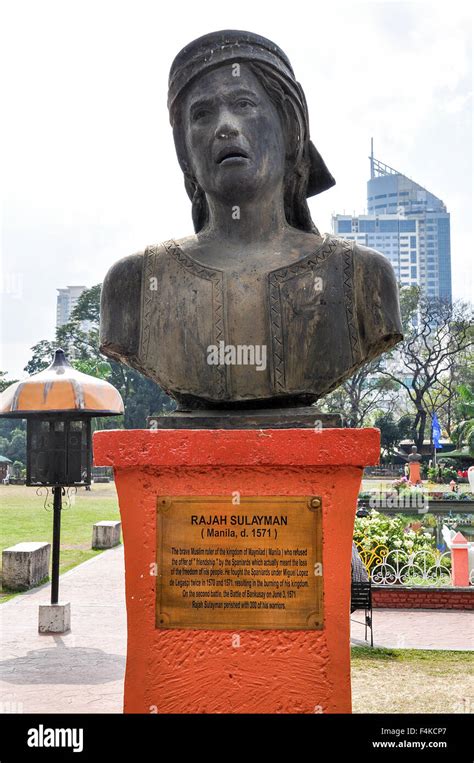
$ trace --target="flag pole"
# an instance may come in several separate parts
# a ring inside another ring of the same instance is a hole
[[[442,447],[440,442],[441,428],[435,412],[433,412],[431,416],[431,434],[433,445],[433,464],[436,469],[436,451],[437,447]]]

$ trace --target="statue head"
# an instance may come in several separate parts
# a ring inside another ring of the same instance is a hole
[[[193,41],[176,56],[170,71],[168,105],[178,159],[184,175],[186,190],[192,202],[194,227],[197,233],[204,228],[209,218],[208,198],[215,196],[232,204],[239,200],[264,199],[266,192],[281,188],[288,225],[307,231],[316,231],[310,215],[306,199],[331,187],[335,182],[310,139],[308,112],[302,88],[296,80],[289,60],[280,48],[266,38],[250,33],[230,30],[212,33]]]

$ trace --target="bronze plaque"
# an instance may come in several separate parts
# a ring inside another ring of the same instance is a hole
[[[160,496],[157,501],[158,562],[156,612],[156,627],[163,629],[175,628],[196,629],[320,629],[323,625],[323,603],[321,499],[315,496],[286,496],[242,497],[236,505],[236,497],[229,496]]]

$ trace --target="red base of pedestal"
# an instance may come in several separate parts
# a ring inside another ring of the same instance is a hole
[[[352,535],[357,498],[364,466],[377,463],[379,455],[379,431],[374,429],[356,430],[333,429],[320,431],[295,429],[287,430],[119,430],[94,433],[95,465],[113,465],[120,506],[125,552],[128,646],[123,711],[132,713],[351,713],[350,666],[350,583]],[[155,627],[156,577],[150,574],[157,557],[156,509],[158,495],[230,495],[236,491],[243,495],[317,495],[322,497],[324,626],[322,630],[160,630]]]

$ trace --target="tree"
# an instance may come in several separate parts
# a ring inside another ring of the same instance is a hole
[[[474,391],[466,385],[461,385],[458,389],[458,395],[457,408],[460,418],[452,433],[452,437],[455,443],[457,448],[461,448],[466,441],[469,446],[469,453],[474,456]]]
[[[105,380],[110,376],[112,371],[110,363],[100,358],[92,358],[87,360],[81,359],[72,361],[75,369],[83,373]]]
[[[468,451],[471,456],[474,457],[474,426],[470,431],[467,436],[467,439]]]
[[[362,366],[347,380],[333,392],[326,396],[321,402],[320,411],[330,413],[341,413],[349,427],[363,427],[369,416],[378,408],[387,408],[392,405],[399,388],[399,384],[380,375],[380,370],[382,366],[382,359],[377,359]]]
[[[80,371],[106,380],[118,389],[124,401],[125,413],[123,419],[115,417],[106,418],[95,424],[96,428],[117,428],[122,422],[125,428],[145,428],[147,417],[174,408],[174,402],[160,387],[135,370],[107,358],[99,350],[100,301],[101,283],[83,291],[79,297],[68,322],[56,330],[56,342],[41,340],[32,349],[33,355],[25,369],[30,374],[44,369],[50,364],[56,348],[61,346],[72,365]]]
[[[451,438],[455,438],[454,431],[462,423],[474,418],[474,353],[470,347],[461,352],[455,357],[447,375],[443,382],[444,387],[450,391],[440,409],[445,427]]]
[[[10,442],[12,435],[12,431],[19,429],[26,431],[26,423],[24,420],[12,418],[0,418],[0,437],[5,439]]]
[[[416,285],[408,286],[403,286],[400,282],[399,287],[399,298],[401,318],[403,330],[403,334],[405,335],[411,331],[413,323],[417,321],[417,315],[419,308],[422,295],[420,287]]]
[[[333,392],[323,398],[318,405],[321,412],[334,413],[341,413],[349,427],[360,427],[365,426],[376,410],[387,411],[394,409],[400,394],[400,385],[397,379],[390,379],[380,373],[393,353],[393,351],[362,366],[347,380]],[[400,291],[400,300],[403,330],[407,330],[417,311],[420,297],[420,287],[413,286]]]
[[[71,314],[71,322],[90,321],[98,327],[100,322],[100,306],[101,284],[97,284],[89,289],[86,289],[80,296]]]
[[[24,465],[26,462],[26,433],[23,429],[17,428],[12,431],[10,442],[7,448],[6,456],[13,461],[21,461]]]
[[[19,477],[23,475],[24,475],[25,469],[25,464],[22,462],[17,460],[13,463],[11,468],[12,470],[13,475]]]
[[[415,433],[415,443],[421,451],[430,415],[439,411],[458,394],[455,386],[450,380],[450,376],[460,354],[468,350],[473,345],[473,315],[471,305],[461,302],[452,304],[443,300],[428,298],[424,296],[419,297],[417,310],[413,308],[412,292],[405,298],[410,308],[405,315],[405,339],[392,353],[392,360],[386,367],[381,369],[381,373],[400,385],[405,390],[415,409],[414,429]]]
[[[391,413],[385,413],[376,418],[373,425],[381,431],[381,447],[385,450],[388,455],[392,455],[396,446],[401,438],[399,428]]]
[[[18,429],[25,430],[25,424],[22,420],[5,418],[0,418],[0,454],[7,456],[7,451],[13,431]],[[18,380],[7,380],[5,377],[7,376],[7,372],[0,372],[0,392],[3,392],[6,388],[15,383]]]
[[[23,370],[30,375],[40,372],[51,364],[54,354],[54,350],[58,347],[54,342],[50,342],[46,340],[42,340],[36,344],[31,348],[32,356]]]
[[[397,425],[399,433],[399,440],[410,439],[415,440],[416,436],[415,423],[415,416],[411,414],[405,414],[398,420]]]
[[[7,376],[7,372],[1,371],[0,372],[0,393],[2,392],[8,387],[16,382],[18,380],[12,380],[10,381],[5,378]]]

